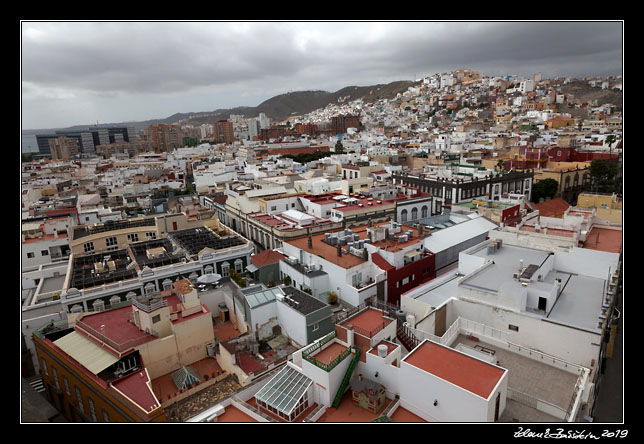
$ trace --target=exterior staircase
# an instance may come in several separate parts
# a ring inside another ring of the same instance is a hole
[[[354,348],[355,353],[350,363],[346,373],[337,392],[333,402],[332,406],[337,408],[348,385],[353,372],[359,360],[361,351],[359,348]]]
[[[397,325],[397,338],[400,343],[409,351],[413,350],[421,341],[406,327],[403,325]]]

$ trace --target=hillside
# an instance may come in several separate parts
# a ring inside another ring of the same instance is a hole
[[[348,102],[362,97],[369,102],[384,98],[392,98],[405,91],[417,82],[407,81],[398,81],[387,84],[381,84],[361,87],[355,86],[346,87],[333,93],[324,91],[303,91],[286,93],[271,98],[254,107],[238,107],[230,109],[218,109],[213,111],[182,113],[177,113],[166,118],[143,121],[113,123],[109,125],[118,126],[134,126],[136,132],[146,128],[150,125],[161,123],[169,124],[188,120],[193,124],[212,123],[218,120],[229,119],[230,115],[243,115],[247,118],[257,117],[262,111],[274,121],[286,120],[291,116],[302,115],[324,107],[331,103],[338,103],[338,98],[343,98]],[[55,129],[40,129],[36,130],[24,130],[23,134],[33,134],[51,132]],[[77,125],[66,129],[74,128],[75,129],[85,128],[90,125]]]
[[[564,94],[572,94],[576,98],[584,102],[590,102],[597,99],[597,105],[607,104],[611,104],[615,105],[617,111],[622,111],[623,99],[623,92],[618,90],[602,89],[599,87],[593,87],[586,82],[580,81],[574,81],[560,86],[561,90]]]

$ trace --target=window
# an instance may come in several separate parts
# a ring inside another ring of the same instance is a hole
[[[138,242],[138,233],[129,233],[127,236],[129,242]]]
[[[113,237],[107,237],[105,240],[106,246],[108,250],[116,249],[118,245],[117,238],[116,236],[111,236]]]
[[[56,387],[56,389],[60,390],[60,386],[59,384],[57,372],[55,367],[52,364],[52,369],[54,382]]]
[[[154,232],[146,232],[146,237],[151,240],[157,239],[156,238],[156,233]]]
[[[403,209],[401,213],[401,222],[406,222],[407,220],[407,215],[408,213],[406,209]]]
[[[97,419],[94,404],[93,400],[88,395],[88,401],[90,409],[90,411],[92,419],[93,422],[97,422]]]
[[[88,242],[83,244],[84,252],[87,253],[94,252],[94,245],[92,241]]]
[[[152,323],[156,323],[160,321],[160,315],[156,315],[152,317]]]
[[[28,252],[27,255],[28,258],[34,258],[35,254],[32,252]]]
[[[313,331],[317,331],[319,328],[319,323],[315,323],[314,325],[313,323],[312,330]]]
[[[49,255],[49,251],[47,250],[41,250],[41,256],[47,256]]]
[[[519,327],[511,324],[509,324],[508,328],[511,330],[518,332],[519,331]]]
[[[428,207],[427,206],[423,206],[421,209],[421,218],[426,218],[427,216],[428,211]]]
[[[70,391],[69,384],[67,377],[64,375],[63,376],[63,383],[64,381],[65,392],[68,394],[66,395],[71,395]]]
[[[45,360],[43,358],[42,361],[42,369],[45,375],[45,376],[49,376],[47,365]]]
[[[239,259],[238,259],[234,262],[235,270],[237,273],[241,273],[243,270],[243,262]],[[269,241],[270,241],[270,239],[266,239]]]
[[[104,409],[102,409],[103,421],[104,422],[109,423],[109,417],[108,412]]]
[[[84,408],[84,406],[81,395],[80,390],[78,386],[75,386],[75,390],[76,396],[78,403],[79,408],[82,413],[85,413]]]
[[[222,276],[225,277],[229,276],[230,266],[230,264],[226,262],[227,263],[222,264],[221,268],[222,272]]]

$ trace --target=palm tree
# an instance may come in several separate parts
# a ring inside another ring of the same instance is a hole
[[[494,169],[503,170],[504,166],[504,161],[503,159],[499,159]]]

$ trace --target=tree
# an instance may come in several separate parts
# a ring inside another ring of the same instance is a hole
[[[532,195],[531,199],[533,203],[538,203],[540,199],[553,198],[556,194],[558,190],[559,186],[558,182],[555,179],[547,178],[533,184],[532,191]]]
[[[597,159],[592,161],[589,168],[589,172],[592,186],[591,190],[595,192],[613,192],[616,187],[615,180],[617,172],[617,166],[616,162]]]

